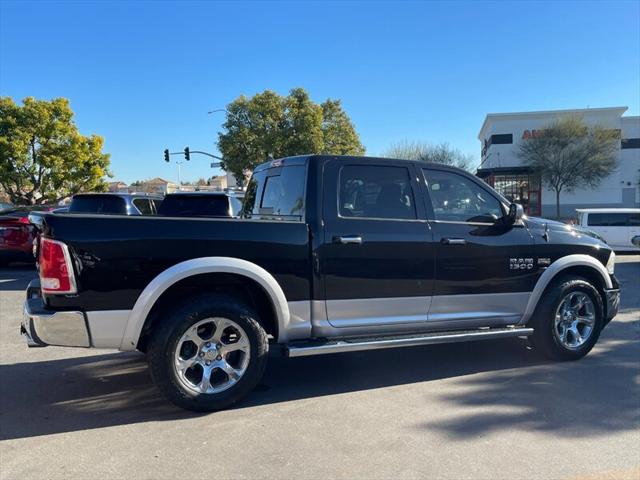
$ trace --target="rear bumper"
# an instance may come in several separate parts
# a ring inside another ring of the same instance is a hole
[[[617,314],[619,310],[620,300],[620,289],[615,289],[605,290],[605,299],[606,303],[605,307],[606,311],[605,320],[605,324],[610,322]]]
[[[40,347],[49,345],[83,347],[90,347],[90,338],[84,313],[79,311],[58,311],[54,312],[46,310],[42,299],[38,296],[33,295],[33,287],[26,290],[32,293],[32,298],[28,297],[24,304],[22,321],[20,331],[25,337],[29,347]]]

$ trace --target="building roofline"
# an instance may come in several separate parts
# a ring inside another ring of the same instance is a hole
[[[570,109],[550,110],[538,111],[518,112],[488,113],[485,117],[485,119],[478,134],[478,139],[482,141],[482,133],[488,125],[491,119],[498,117],[522,117],[555,114],[576,114],[590,112],[601,112],[610,111],[614,112],[618,111],[621,117],[628,108],[628,106],[619,106],[615,107],[606,107],[592,108]]]

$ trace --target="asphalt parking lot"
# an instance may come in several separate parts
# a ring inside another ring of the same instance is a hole
[[[24,289],[36,272],[27,268],[0,269],[0,478],[150,478],[488,478],[494,479],[549,478],[583,479],[640,478],[640,256],[620,256],[616,271],[623,288],[621,313],[604,331],[599,343],[589,357],[575,363],[550,363],[541,359],[518,339],[290,359],[271,359],[263,382],[244,403],[232,410],[205,415],[184,412],[163,401],[151,383],[142,354],[67,348],[28,349],[18,332]]]

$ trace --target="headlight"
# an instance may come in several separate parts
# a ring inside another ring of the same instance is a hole
[[[612,251],[609,257],[608,261],[606,265],[607,271],[612,275],[614,274],[615,264],[615,260],[616,256],[614,252]]]

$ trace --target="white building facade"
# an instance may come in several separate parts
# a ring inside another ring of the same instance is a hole
[[[598,126],[619,131],[621,139],[617,153],[617,166],[613,173],[604,179],[596,189],[579,189],[570,193],[562,192],[560,200],[562,217],[575,217],[575,208],[620,207],[640,207],[640,116],[623,116],[628,107],[604,108],[487,114],[478,137],[481,142],[481,165],[476,173],[504,195],[523,205],[528,215],[555,216],[556,208],[555,192],[546,188],[541,182],[539,175],[523,163],[518,154],[520,144],[557,119],[567,116],[581,117],[587,125]]]

